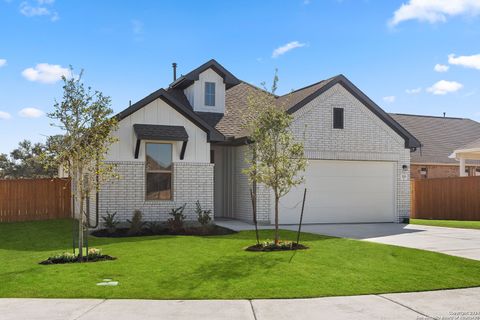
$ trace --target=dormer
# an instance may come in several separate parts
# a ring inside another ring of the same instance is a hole
[[[225,113],[225,94],[226,90],[240,82],[237,78],[217,62],[212,59],[198,68],[174,81],[169,87],[179,89],[183,89],[185,95],[193,108],[195,112],[200,112]]]

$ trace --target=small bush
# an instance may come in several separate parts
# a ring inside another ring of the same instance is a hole
[[[183,212],[186,206],[186,202],[183,206],[176,208],[171,209],[171,213],[170,211],[169,215],[173,216],[167,220],[167,225],[168,223],[169,229],[173,232],[179,232],[183,230],[184,221],[186,218]]]
[[[138,210],[134,210],[133,215],[131,220],[126,219],[128,220],[127,221],[130,225],[128,232],[128,234],[133,235],[138,234],[141,232],[143,227],[145,226],[146,222],[143,221],[142,213],[141,211],[137,209]]]
[[[106,215],[104,216],[102,216],[103,223],[109,234],[110,233],[111,234],[115,232],[119,223],[119,222],[116,218],[116,216],[117,212],[115,212],[112,214],[111,214],[107,211]]]
[[[148,222],[147,226],[153,234],[160,234],[164,229],[163,225],[160,222],[154,221],[150,222]]]
[[[74,262],[78,260],[78,258],[75,254],[67,252],[63,252],[63,253],[56,254],[48,258],[47,261],[49,261],[52,263],[69,263]]]
[[[90,259],[94,259],[98,258],[102,256],[102,252],[101,249],[93,248],[89,248],[87,254],[88,258]]]
[[[204,227],[210,223],[211,222],[211,218],[210,213],[211,215],[211,210],[203,210],[201,206],[199,201],[197,200],[196,204],[196,208],[197,218],[198,222]]]

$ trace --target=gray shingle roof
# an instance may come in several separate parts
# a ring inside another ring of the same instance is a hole
[[[422,142],[421,150],[411,153],[411,163],[459,163],[454,159],[447,158],[453,151],[460,148],[473,141],[480,138],[480,123],[470,119],[413,115],[397,114],[390,114],[393,118],[418,139]]]
[[[480,148],[480,138],[478,139],[473,141],[457,149],[464,149],[462,150],[471,149],[475,149]]]
[[[158,125],[142,124],[134,124],[133,126],[137,139],[146,140],[156,140],[179,141],[188,141],[188,134],[183,126]]]

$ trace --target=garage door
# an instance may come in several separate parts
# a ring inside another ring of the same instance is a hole
[[[374,222],[394,222],[395,194],[394,178],[395,162],[310,160],[309,165],[305,173],[305,184],[294,188],[280,200],[280,224],[298,224],[304,188],[307,187],[307,195],[305,204],[304,223],[351,223]],[[274,221],[274,212],[270,220]]]

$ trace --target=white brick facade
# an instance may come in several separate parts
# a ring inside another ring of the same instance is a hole
[[[120,162],[115,162],[116,166],[116,171],[121,178],[112,180],[104,184],[101,189],[99,197],[99,207],[100,215],[104,215],[107,211],[111,213],[117,212],[117,216],[120,221],[124,221],[131,218],[133,210],[137,209],[141,210],[146,221],[165,221],[170,217],[168,213],[172,209],[187,203],[184,213],[189,220],[196,220],[195,207],[195,203],[198,199],[204,210],[212,210],[211,216],[213,220],[214,209],[213,202],[213,165],[208,163],[199,163],[173,162],[173,198],[171,201],[159,200],[145,200],[145,163],[136,161],[124,161]]]
[[[337,84],[330,89],[310,102],[295,113],[295,118],[292,129],[297,139],[304,141],[305,154],[308,159],[351,160],[391,161],[396,162],[396,219],[399,223],[404,218],[408,218],[410,210],[410,181],[401,177],[410,177],[410,150],[405,148],[405,140],[400,136],[351,94],[341,84]],[[344,129],[333,129],[333,107],[344,108]],[[407,171],[403,171],[403,165],[407,165]]]

